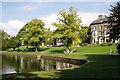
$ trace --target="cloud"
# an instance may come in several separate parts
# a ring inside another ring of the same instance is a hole
[[[37,6],[32,4],[33,3],[31,3],[20,7],[17,8],[19,9],[29,11],[33,10],[33,9],[37,8]]]
[[[96,12],[78,12],[79,17],[81,17],[83,27],[84,26],[89,26],[90,24],[91,23],[98,18],[99,13],[100,14],[109,15],[107,14]],[[52,25],[50,25],[54,22],[55,22],[59,21],[57,19],[61,16],[57,13],[52,14],[48,15],[50,16],[38,18],[39,19],[43,20],[43,21],[46,25],[45,26],[46,28],[50,28],[51,30],[55,30],[55,27]]]
[[[50,30],[55,30],[56,28],[52,25],[51,25],[53,22],[57,22],[57,19],[61,16],[57,13],[55,13],[50,15],[46,17],[37,18],[40,19],[45,23],[45,27],[48,28],[52,29]]]
[[[18,32],[26,23],[26,21],[12,20],[9,21],[5,23],[0,23],[0,26],[2,26],[2,29],[12,36],[15,36]],[[91,23],[99,17],[97,16],[101,13],[97,12],[78,12],[79,17],[81,17],[83,27],[84,26],[89,26],[90,24]],[[48,28],[52,29],[50,30],[55,30],[56,28],[52,25],[50,25],[54,22],[58,22],[58,18],[61,16],[57,13],[52,13],[54,14],[51,14],[45,17],[41,17],[37,18],[40,19],[45,23],[45,27]],[[101,14],[107,15],[109,14],[105,14],[103,13]]]
[[[13,20],[11,20],[5,23],[0,23],[0,26],[2,26],[2,29],[10,35],[13,36],[15,36],[21,28],[25,25],[25,21]]]
[[[0,22],[0,30],[4,30],[3,29],[2,27],[4,26],[4,24]]]
[[[83,26],[89,26],[94,20],[98,19],[98,15],[108,15],[106,16],[110,15],[108,14],[97,12],[79,12],[78,14],[81,18]]]
[[[79,12],[78,14],[81,18],[83,27],[84,26],[89,26],[90,24],[91,23],[99,17],[97,16],[101,13],[95,12]]]

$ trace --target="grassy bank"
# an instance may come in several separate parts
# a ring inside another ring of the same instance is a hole
[[[86,64],[80,65],[73,68],[64,69],[60,70],[46,71],[41,71],[25,73],[17,74],[7,75],[3,75],[3,79],[8,78],[6,77],[10,78],[11,76],[12,80],[14,78],[18,79],[19,78],[27,78],[25,79],[31,78],[35,79],[42,78],[112,78],[110,79],[115,78],[113,79],[118,78],[119,78],[119,56],[117,55],[108,55],[109,48],[110,49],[111,49],[115,51],[116,51],[116,47],[114,46],[109,46],[103,47],[99,46],[95,47],[91,46],[93,47],[87,47],[83,46],[85,47],[72,47],[72,49],[77,49],[77,52],[74,54],[68,55],[64,55],[62,52],[64,48],[60,47],[45,48],[43,48],[42,47],[41,52],[36,52],[38,53],[32,52],[8,52],[8,54],[10,53],[15,54],[17,54],[15,53],[20,54],[20,53],[24,55],[29,54],[38,54],[51,56],[55,56],[71,58],[84,59],[90,61]],[[6,53],[5,51],[4,53]]]

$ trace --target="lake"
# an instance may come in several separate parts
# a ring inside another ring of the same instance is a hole
[[[45,58],[41,58],[40,56],[34,55],[27,55],[11,54],[0,54],[0,57],[2,57],[2,68],[0,68],[0,72],[2,72],[2,74],[6,74],[17,73],[29,72],[34,71],[39,71],[54,70],[59,70],[63,68],[68,68],[73,67],[77,64],[66,63],[68,62],[54,60]]]

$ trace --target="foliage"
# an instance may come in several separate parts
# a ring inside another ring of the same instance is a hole
[[[48,45],[53,45],[54,43],[53,31],[50,31],[50,28],[48,28],[45,34],[45,36],[44,41],[45,45],[50,46]]]
[[[13,48],[14,52],[15,50],[15,49],[20,47],[21,45],[21,44],[20,40],[16,37],[11,37],[9,40],[9,48]]]
[[[63,10],[58,13],[61,15],[59,19],[58,18],[59,22],[57,23],[53,23],[53,25],[57,28],[55,32],[55,38],[61,38],[62,42],[66,47],[66,48],[70,47],[73,43],[76,44],[81,42],[79,34],[81,34],[82,33],[80,29],[81,18],[79,17],[78,16],[77,11],[75,10],[73,10],[72,6],[71,8],[70,6],[69,11],[68,13]]]
[[[110,11],[111,11],[109,19],[110,25],[110,39],[113,39],[115,42],[115,40],[120,38],[120,2],[117,2],[116,5],[112,6],[111,4],[111,8]]]
[[[90,41],[89,36],[89,27],[87,26],[85,26],[81,28],[81,33],[79,34],[82,41],[82,43],[89,43],[89,39]],[[81,36],[81,34],[82,34],[82,35]]]
[[[104,42],[100,45],[105,46],[111,46],[113,44],[109,42]]]
[[[9,47],[9,41],[8,40],[10,39],[1,39],[0,41],[1,45],[0,46],[0,50],[2,50],[3,51],[8,49]]]
[[[17,35],[21,40],[27,47],[28,49],[28,45],[32,45],[35,46],[35,51],[37,51],[37,49],[39,46],[43,41],[45,37],[45,34],[44,36],[46,29],[45,27],[44,29],[44,25],[46,25],[41,21],[43,20],[34,19],[32,20],[25,25],[24,26],[18,33],[18,35]]]
[[[10,36],[10,35],[2,30],[0,30],[0,50],[7,50],[8,48],[8,44],[9,46],[8,40]]]
[[[87,46],[89,44],[87,43],[81,43],[80,46]]]
[[[2,30],[0,30],[0,39],[5,39],[9,37],[10,37],[10,35],[4,31]]]

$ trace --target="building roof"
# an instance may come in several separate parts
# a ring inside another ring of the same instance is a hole
[[[108,18],[107,17],[105,18],[99,18],[93,21],[90,25],[98,24],[107,23],[108,23]]]

